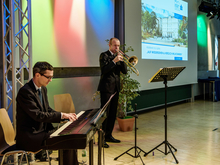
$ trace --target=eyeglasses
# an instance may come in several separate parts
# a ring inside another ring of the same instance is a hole
[[[52,77],[48,76],[44,76],[46,75],[40,73],[41,76],[43,76],[49,80],[53,79],[53,75]]]

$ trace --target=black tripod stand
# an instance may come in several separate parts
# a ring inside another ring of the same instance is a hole
[[[168,80],[172,80],[186,67],[170,67],[168,68],[164,68],[159,70],[149,81],[150,82],[154,82],[163,81],[163,82],[165,86],[165,113],[164,117],[165,121],[165,141],[164,141],[144,155],[145,156],[149,154],[151,152],[156,149],[161,152],[165,154],[166,155],[170,153],[172,154],[177,164],[179,163],[174,154],[171,148],[172,148],[176,151],[178,150],[175,148],[168,142],[167,137],[167,82]],[[165,152],[162,151],[157,148],[161,146],[162,145],[165,144]],[[167,147],[169,148],[169,152],[167,152]]]
[[[137,143],[137,136],[136,138],[137,134],[137,129],[139,128],[136,127],[137,125],[136,124],[136,120],[138,117],[138,115],[136,113],[136,108],[137,104],[135,104],[135,116],[134,114],[135,120],[135,146],[133,147],[132,147],[117,157],[113,159],[116,160],[120,157],[125,154],[127,154],[135,158],[136,158],[140,157],[141,160],[143,164],[144,165],[144,163],[142,159],[140,155],[141,152],[144,152],[146,155],[146,152],[145,152],[140,148],[136,145]],[[128,153],[130,150],[134,149],[135,149],[135,155],[130,155],[132,154]],[[138,150],[139,148],[139,152]]]

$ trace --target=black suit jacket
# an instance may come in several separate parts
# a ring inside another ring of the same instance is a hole
[[[101,72],[101,76],[98,88],[98,91],[103,92],[113,93],[116,91],[120,92],[120,72],[124,73],[125,75],[127,72],[127,67],[125,63],[120,61],[115,64],[112,60],[116,57],[115,56],[111,54],[109,50],[108,51],[101,53],[99,60],[100,64]]]
[[[52,130],[54,129],[52,123],[60,122],[61,120],[61,113],[54,110],[49,106],[47,95],[47,91],[46,87],[41,87],[43,101],[43,105],[42,105],[35,87],[33,83],[33,80],[31,80],[23,86],[19,91],[16,99],[17,103],[16,126],[17,126],[16,131],[16,144],[19,149],[22,149],[32,151],[36,151],[40,149],[43,142],[47,137],[48,139],[48,133]]]

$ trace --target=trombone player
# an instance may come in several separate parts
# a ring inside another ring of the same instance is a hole
[[[109,42],[109,50],[101,53],[99,59],[100,66],[101,70],[101,74],[100,81],[98,87],[98,91],[100,91],[101,104],[101,108],[103,107],[110,97],[110,96],[116,92],[117,92],[112,99],[109,105],[106,110],[107,116],[102,125],[102,128],[105,133],[103,148],[109,148],[109,146],[106,142],[120,143],[120,140],[115,139],[112,135],[112,133],[114,126],[117,112],[117,108],[120,89],[120,72],[121,72],[126,75],[127,71],[127,66],[120,52],[119,51],[120,43],[119,39],[115,38],[111,38]]]

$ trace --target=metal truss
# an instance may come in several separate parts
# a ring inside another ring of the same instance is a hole
[[[32,39],[31,20],[31,0],[2,0],[2,24],[3,40],[2,38],[3,44],[3,73],[4,71],[3,80],[3,104],[4,108],[8,111],[12,108],[13,114],[13,124],[15,128],[16,121],[16,97],[18,90],[24,83],[24,73],[28,73],[29,80],[32,76],[32,44],[31,37]]]

